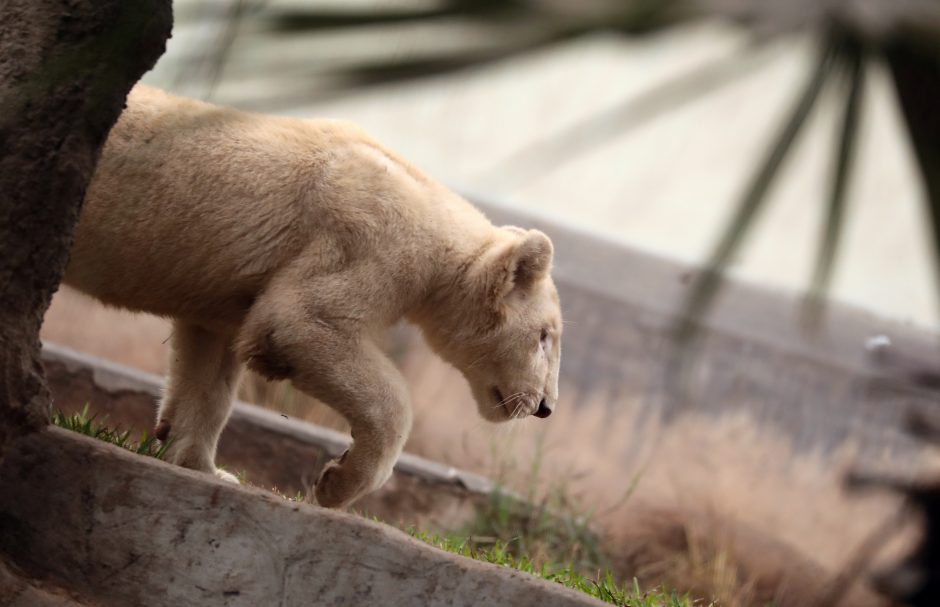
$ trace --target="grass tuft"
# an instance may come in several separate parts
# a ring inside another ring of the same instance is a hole
[[[67,414],[59,410],[54,410],[51,417],[51,423],[56,426],[94,438],[117,446],[137,454],[164,460],[170,441],[162,442],[144,432],[137,441],[131,440],[130,430],[112,429],[106,425],[106,416],[99,421],[96,414],[89,416],[89,407],[87,403],[81,412],[71,414]]]
[[[545,579],[582,592],[607,603],[621,607],[707,607],[718,607],[715,603],[706,603],[664,588],[642,591],[636,578],[630,585],[618,585],[608,569],[592,577],[582,575],[571,565],[555,566],[545,563],[537,564],[525,554],[517,556],[507,545],[498,541],[485,547],[480,545],[471,537],[435,535],[408,528],[407,532],[417,539],[451,553],[489,563],[507,567]]]
[[[570,494],[562,488],[556,488],[539,500],[523,498],[498,490],[494,491],[478,509],[475,519],[463,532],[466,536],[474,538],[474,544],[481,545],[499,543],[511,555],[518,558],[526,555],[536,562],[568,563],[576,570],[582,572],[597,571],[609,567],[610,561],[603,548],[601,540],[591,527],[591,516],[578,508]]]

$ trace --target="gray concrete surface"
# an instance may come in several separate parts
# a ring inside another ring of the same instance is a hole
[[[509,569],[474,561],[434,549],[392,528],[351,515],[286,501],[267,492],[239,487],[151,459],[137,457],[115,447],[56,428],[21,439],[0,466],[0,519],[3,523],[0,548],[20,572],[70,590],[80,598],[101,606],[201,605],[206,606],[310,605],[467,606],[509,605],[523,607],[602,605],[584,595]]]

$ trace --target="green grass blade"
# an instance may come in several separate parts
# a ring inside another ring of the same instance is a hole
[[[107,416],[97,421],[97,414],[88,415],[89,407],[87,403],[82,411],[74,414],[67,414],[57,409],[53,411],[50,419],[51,423],[64,429],[82,434],[117,446],[138,454],[163,459],[171,442],[167,441],[157,444],[153,437],[144,432],[136,443],[132,440],[130,431],[110,428],[105,423]]]

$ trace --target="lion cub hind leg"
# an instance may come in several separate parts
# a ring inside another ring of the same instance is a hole
[[[174,321],[171,342],[170,368],[165,393],[159,407],[155,437],[170,441],[167,456],[168,461],[187,468],[208,472],[232,482],[239,482],[233,475],[216,468],[214,463],[218,440],[232,407],[233,398],[240,374],[240,366],[233,352],[231,338],[182,321]]]
[[[388,479],[410,431],[412,416],[405,380],[369,335],[354,324],[335,324],[304,312],[304,305],[284,305],[285,301],[297,302],[303,295],[278,292],[279,300],[272,294],[261,298],[252,309],[238,339],[238,351],[250,368],[272,379],[290,379],[295,387],[320,400],[344,416],[350,424],[354,443],[342,457],[329,463],[323,470],[315,487],[316,502],[321,506],[337,508],[347,506],[359,497],[379,487]]]

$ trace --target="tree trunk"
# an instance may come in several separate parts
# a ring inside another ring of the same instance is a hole
[[[0,0],[0,219],[0,461],[13,438],[42,427],[48,418],[49,398],[39,360],[39,328],[64,270],[84,193],[109,130],[121,112],[129,89],[163,52],[172,24],[171,0],[76,0],[69,2],[46,0]]]

